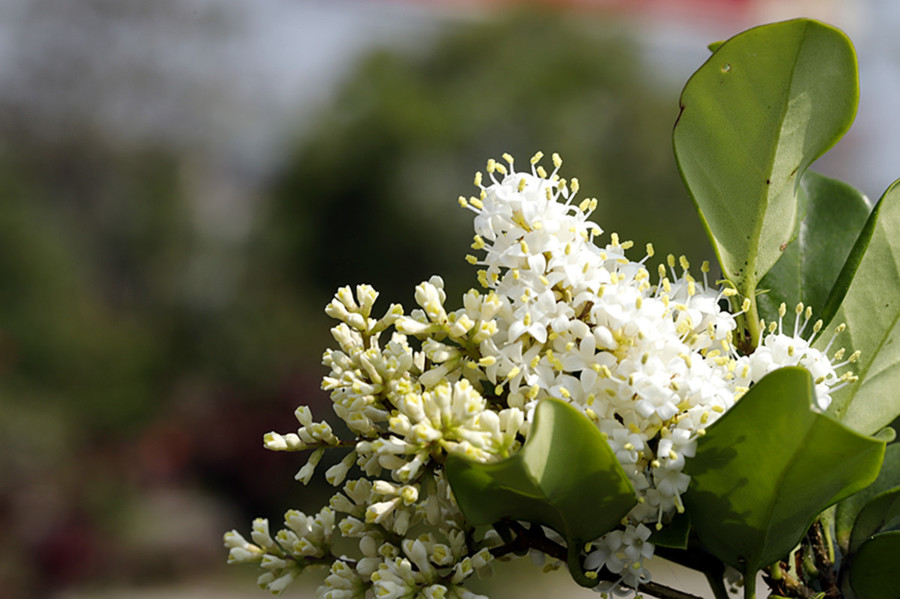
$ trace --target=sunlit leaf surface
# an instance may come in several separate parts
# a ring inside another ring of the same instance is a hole
[[[849,281],[843,282],[839,289],[834,289],[844,264],[868,218],[871,206],[864,194],[847,184],[808,170],[801,180],[800,201],[802,221],[796,238],[788,244],[780,258],[758,284],[758,303],[760,316],[771,322],[778,319],[778,307],[783,302],[791,310],[800,302],[813,309],[813,318],[822,318],[827,325],[833,315],[825,313],[826,303],[833,294],[839,305]],[[794,321],[788,318],[785,322],[785,334],[793,334]]]
[[[856,57],[850,41],[839,30],[815,21],[800,19],[750,29],[721,44],[686,84],[680,100],[681,112],[674,131],[674,147],[679,169],[711,237],[725,275],[743,291],[753,292],[756,283],[772,266],[797,232],[800,214],[797,201],[799,181],[807,167],[838,140],[850,126],[855,115],[858,96]]]
[[[693,478],[684,502],[692,518],[692,525],[702,544],[721,560],[745,572],[752,572],[785,556],[800,539],[813,519],[826,507],[871,483],[878,473],[886,443],[856,433],[814,409],[812,380],[807,371],[799,368],[783,368],[769,374],[758,383],[698,441],[697,455],[687,462],[685,469]]]
[[[900,196],[900,182],[895,182],[885,193],[874,209],[866,226],[872,228],[871,235],[842,303],[836,313],[828,330],[824,331],[816,345],[821,348],[831,339],[833,328],[844,322],[848,328],[835,341],[834,347],[843,346],[850,352],[857,350],[861,351],[860,360],[851,367],[861,379],[858,383],[849,385],[835,394],[829,412],[848,426],[863,433],[874,433],[900,416],[900,301]]]
[[[474,524],[491,524],[505,518],[531,522],[549,526],[564,536],[570,544],[580,545],[601,535],[614,527],[636,502],[634,491],[610,447],[598,429],[578,410],[559,400],[547,399],[538,404],[533,427],[522,449],[509,459],[494,464],[481,464],[451,455],[446,462],[446,472],[457,501],[468,521]]]

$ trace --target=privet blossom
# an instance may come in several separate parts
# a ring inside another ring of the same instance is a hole
[[[697,438],[766,373],[784,366],[801,366],[813,373],[818,407],[827,408],[832,392],[855,378],[836,371],[857,358],[839,350],[831,357],[809,345],[822,326],[803,305],[795,307],[793,334],[784,334],[785,305],[778,322],[764,323],[755,351],[743,356],[735,346],[736,317],[750,306],[747,298],[735,314],[724,307],[742,304],[734,289],[709,283],[707,262],[694,279],[687,259],[669,255],[657,268],[647,264],[655,255],[651,244],[638,262],[625,255],[633,244],[612,233],[604,246],[595,242],[604,232],[590,219],[598,200],[578,199],[579,181],[560,178],[561,159],[554,153],[549,175],[542,166],[539,152],[524,172],[515,171],[513,157],[487,161],[487,178],[476,173],[477,195],[458,202],[475,214],[473,252],[465,258],[476,267],[480,288],[464,293],[461,308],[448,312],[442,278],[435,276],[415,287],[416,308],[409,312],[393,304],[379,317],[373,310],[378,293],[368,285],[341,288],[325,311],[339,322],[331,331],[338,346],[325,352],[322,363],[330,370],[322,385],[354,439],[339,439],[326,422],[314,422],[307,406],[296,409],[300,429],[290,434],[267,433],[264,446],[275,451],[312,451],[296,478],[307,484],[326,448],[347,453],[324,477],[339,490],[317,515],[290,510],[274,536],[264,518],[254,521],[250,541],[234,530],[224,535],[230,562],[256,563],[264,570],[258,584],[277,594],[310,565],[329,570],[316,595],[321,598],[477,597],[464,586],[473,573],[487,573],[502,541],[493,530],[479,535],[458,509],[441,467],[447,455],[458,454],[479,462],[496,462],[513,455],[527,438],[536,405],[544,398],[563,399],[582,412],[602,432],[631,482],[639,501],[617,528],[587,545],[583,565],[607,582],[598,587],[604,593],[637,586],[651,579],[645,563],[653,556],[652,532],[664,528],[683,508],[682,498],[690,483],[683,466],[694,454]]]

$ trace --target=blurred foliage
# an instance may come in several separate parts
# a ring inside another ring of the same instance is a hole
[[[198,532],[193,546],[149,540],[146,521],[178,527],[171,503],[158,503],[160,489],[194,489],[251,518],[315,503],[316,487],[304,489],[291,480],[298,458],[263,452],[259,442],[264,431],[292,429],[291,409],[300,403],[313,404],[317,417],[328,417],[328,397],[318,389],[319,356],[330,340],[324,306],[339,285],[367,282],[383,292],[382,307],[395,300],[411,309],[414,285],[437,272],[446,277],[450,306],[476,279],[463,258],[471,241],[471,213],[458,207],[457,196],[473,194],[472,175],[487,159],[508,151],[524,163],[537,150],[564,156],[563,176],[580,178],[583,197],[598,197],[597,222],[642,245],[651,240],[659,252],[685,253],[693,262],[709,256],[709,248],[673,165],[669,134],[677,112],[676,90],[665,88],[642,63],[620,22],[600,23],[531,12],[499,19],[450,25],[446,36],[415,52],[377,51],[364,60],[308,134],[301,136],[263,190],[238,188],[248,220],[245,235],[219,237],[198,206],[221,201],[204,161],[185,146],[121,145],[90,124],[36,134],[15,111],[0,105],[0,110],[0,260],[0,430],[5,446],[0,456],[0,524],[11,537],[0,552],[0,580],[32,597],[81,581],[156,579],[185,572],[176,565],[191,551],[195,564],[224,562],[217,523],[210,537]]]
[[[113,156],[88,142],[55,148],[16,148],[16,154],[4,153],[0,170],[0,192],[4,201],[0,217],[0,330],[3,336],[4,395],[22,401],[40,400],[58,404],[86,432],[135,421],[142,422],[162,393],[163,371],[175,365],[166,349],[166,319],[159,316],[172,304],[168,280],[184,236],[178,226],[177,212],[184,198],[178,193],[171,156],[149,152],[134,156]]]
[[[14,597],[47,596],[56,588],[92,580],[132,581],[184,571],[177,546],[209,563],[219,564],[219,531],[231,518],[215,513],[201,498],[213,494],[245,515],[283,509],[300,491],[290,478],[296,466],[287,460],[269,460],[259,441],[304,396],[317,391],[314,376],[303,377],[300,360],[266,344],[245,327],[238,336],[229,325],[239,301],[234,292],[221,300],[218,290],[200,289],[190,280],[212,249],[192,221],[192,161],[168,148],[119,147],[96,134],[39,141],[4,121],[5,138],[21,141],[0,147],[0,432],[5,444],[0,454],[0,524],[12,540],[0,549],[0,582]],[[148,530],[173,532],[170,539],[129,532],[157,507],[159,492],[180,487],[206,513],[170,514]],[[178,539],[179,527],[165,524],[186,518],[202,531],[193,540]],[[257,353],[251,366],[242,362],[247,346]]]
[[[433,47],[414,54],[378,52],[368,58],[319,120],[310,139],[302,139],[275,186],[267,236],[270,260],[282,261],[289,280],[303,283],[296,293],[310,294],[309,280],[324,299],[339,285],[364,281],[372,284],[392,301],[410,303],[414,284],[437,272],[446,277],[451,299],[474,283],[474,271],[462,261],[471,240],[471,213],[459,208],[455,198],[476,193],[471,178],[487,159],[508,151],[523,164],[537,151],[560,152],[565,162],[561,176],[579,178],[583,196],[601,200],[595,216],[600,225],[642,245],[651,240],[660,252],[686,253],[693,261],[709,256],[707,242],[678,177],[671,151],[671,128],[677,113],[677,90],[665,88],[641,62],[621,23],[588,23],[530,11],[501,20],[458,27]]]

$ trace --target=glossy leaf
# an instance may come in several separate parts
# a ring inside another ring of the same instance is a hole
[[[900,587],[900,568],[898,568],[898,556],[900,556],[900,531],[893,531],[876,535],[864,543],[853,557],[850,566],[850,582],[857,599],[897,599]]]
[[[583,414],[565,402],[548,398],[538,404],[532,429],[523,447],[516,455],[498,463],[482,464],[451,455],[446,462],[446,473],[457,502],[471,524],[491,524],[505,518],[530,522],[548,526],[564,536],[571,550],[579,552],[584,543],[598,537],[618,525],[621,519],[637,502],[635,493],[614,454],[602,434]]]
[[[864,194],[851,186],[808,170],[801,180],[799,201],[803,218],[796,238],[788,244],[781,257],[758,284],[758,304],[760,316],[768,321],[778,320],[777,310],[782,301],[791,310],[800,302],[813,309],[814,318],[821,318],[827,325],[832,315],[824,312],[827,299],[833,294],[843,297],[849,281],[844,282],[842,287],[835,288],[841,270],[867,220],[872,206]],[[793,334],[794,321],[789,317],[784,324],[786,334]]]
[[[681,110],[674,132],[674,149],[680,172],[712,240],[725,275],[743,291],[753,292],[757,282],[781,256],[782,246],[795,237],[799,223],[797,200],[799,181],[807,167],[837,141],[849,128],[855,115],[858,96],[856,58],[850,41],[839,30],[815,21],[800,19],[752,28],[722,43],[686,84],[680,100]]]
[[[868,485],[877,476],[886,443],[855,433],[814,408],[813,383],[808,372],[799,368],[782,368],[764,377],[698,441],[696,456],[687,462],[684,471],[693,477],[684,499],[700,542],[718,558],[748,574],[785,556],[801,538],[814,518],[826,507]]]
[[[671,522],[660,530],[654,530],[649,539],[654,545],[664,547],[675,549],[687,549],[689,540],[690,527],[690,517],[688,513],[675,514]]]
[[[851,536],[849,548],[850,554],[855,553],[867,539],[882,531],[894,530],[900,528],[900,486],[877,495],[868,502],[859,513],[856,519]]]
[[[852,367],[861,380],[857,383],[849,385],[833,395],[833,402],[827,411],[848,426],[864,433],[873,433],[892,422],[900,413],[900,180],[889,188],[875,207],[866,226],[870,238],[861,237],[859,252],[855,247],[853,253],[861,256],[841,305],[827,330],[823,332],[816,344],[821,349],[832,338],[834,327],[845,322],[848,328],[835,341],[834,347],[844,346],[850,352],[861,350],[861,358]]]
[[[849,551],[851,532],[857,517],[865,505],[876,495],[900,486],[900,444],[887,445],[882,466],[879,475],[873,483],[857,493],[838,503],[835,512],[835,534],[837,542],[845,552]]]

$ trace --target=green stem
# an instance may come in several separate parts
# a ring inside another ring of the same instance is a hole
[[[833,533],[835,522],[835,511],[833,507],[820,514],[820,520],[828,559],[831,564],[835,564],[835,553]]]
[[[755,586],[756,588],[756,574],[757,573],[753,572],[749,574],[745,572],[743,577],[744,587],[744,599],[755,599],[756,597]]]
[[[755,285],[749,286],[743,289],[739,288],[740,293],[732,299],[736,310],[740,310],[742,304],[745,298],[750,300],[750,306],[749,310],[741,315],[743,322],[743,331],[741,336],[737,341],[740,350],[746,355],[751,354],[756,347],[762,331],[760,324],[760,319],[758,309]]]

